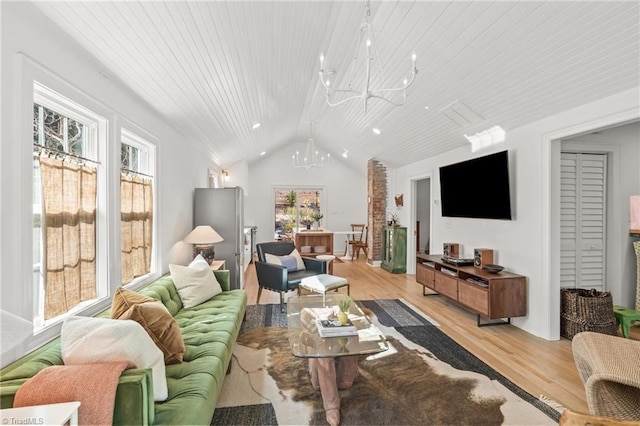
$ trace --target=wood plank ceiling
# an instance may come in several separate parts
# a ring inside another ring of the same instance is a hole
[[[387,86],[396,85],[410,75],[410,53],[416,52],[419,72],[404,106],[398,108],[373,99],[365,115],[360,101],[333,107],[326,106],[318,75],[320,51],[326,53],[326,65],[336,69],[335,88],[344,80],[353,54],[364,9],[364,2],[291,1],[273,2],[216,1],[212,2],[99,2],[37,2],[33,4],[105,66],[105,73],[121,81],[169,121],[185,138],[202,142],[220,166],[227,167],[239,161],[260,161],[260,152],[282,155],[281,148],[306,141],[312,119],[316,145],[364,173],[367,159],[375,157],[394,168],[465,145],[464,135],[498,124],[508,130],[582,104],[640,85],[640,7],[638,2],[509,2],[501,1],[453,2],[389,1],[371,3],[372,21]],[[456,100],[464,103],[482,118],[479,122],[461,127],[439,111]],[[359,73],[353,80],[357,88],[362,80]],[[379,137],[370,132],[374,126],[381,130]],[[339,157],[344,150],[349,150],[349,159]],[[262,122],[260,129],[251,129],[254,122]]]

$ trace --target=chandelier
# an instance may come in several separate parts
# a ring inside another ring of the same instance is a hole
[[[347,88],[337,89],[331,88],[331,79],[336,69],[324,67],[325,56],[321,52],[320,59],[320,69],[319,73],[321,82],[325,90],[325,100],[328,105],[333,107],[352,100],[362,100],[365,114],[367,110],[369,98],[380,99],[396,106],[402,106],[406,101],[406,89],[414,82],[417,71],[416,64],[416,54],[412,53],[411,77],[409,81],[406,77],[400,87],[372,89],[371,85],[372,73],[371,67],[375,68],[374,72],[380,85],[385,81],[377,48],[373,28],[369,21],[371,14],[369,0],[366,0],[365,13],[359,31],[359,35],[354,55],[350,67],[350,73]],[[365,47],[365,55],[362,59],[360,64],[364,69],[364,87],[358,90],[353,87],[355,70],[358,69],[358,54],[364,41]],[[332,100],[336,93],[345,93],[353,95],[336,101]],[[403,94],[399,100],[393,100],[389,98],[398,93]]]
[[[302,168],[309,169],[313,167],[324,167],[328,165],[331,159],[329,152],[325,155],[320,153],[316,147],[314,142],[312,130],[312,123],[310,123],[310,134],[304,155],[305,156],[301,156],[299,151],[292,155],[292,164],[294,168]]]

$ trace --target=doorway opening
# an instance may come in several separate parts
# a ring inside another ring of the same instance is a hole
[[[431,220],[431,178],[426,178],[415,181],[416,195],[415,204],[415,247],[416,253],[430,254]]]

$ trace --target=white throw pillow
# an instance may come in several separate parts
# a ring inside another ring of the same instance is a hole
[[[140,369],[152,368],[154,401],[163,401],[167,399],[168,393],[163,352],[155,344],[141,325],[133,320],[123,320],[73,316],[64,321],[61,331],[61,352],[64,364],[68,365],[118,361],[129,361]]]
[[[200,254],[187,266],[169,264],[169,267],[171,275],[184,308],[188,309],[206,301],[215,296],[222,293],[222,289],[209,265]]]

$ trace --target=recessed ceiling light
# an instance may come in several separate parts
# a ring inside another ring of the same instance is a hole
[[[266,151],[263,151],[258,155],[263,156],[266,154]]]
[[[372,130],[374,134],[378,135],[382,134],[381,133],[380,129],[376,128],[373,128]]]
[[[259,122],[257,122],[253,124],[252,129],[254,129],[254,130],[260,127],[261,125],[261,123]]]
[[[427,110],[429,109],[429,106],[425,106],[424,109]]]
[[[344,158],[348,158],[348,150],[345,149],[343,153],[341,154]]]

